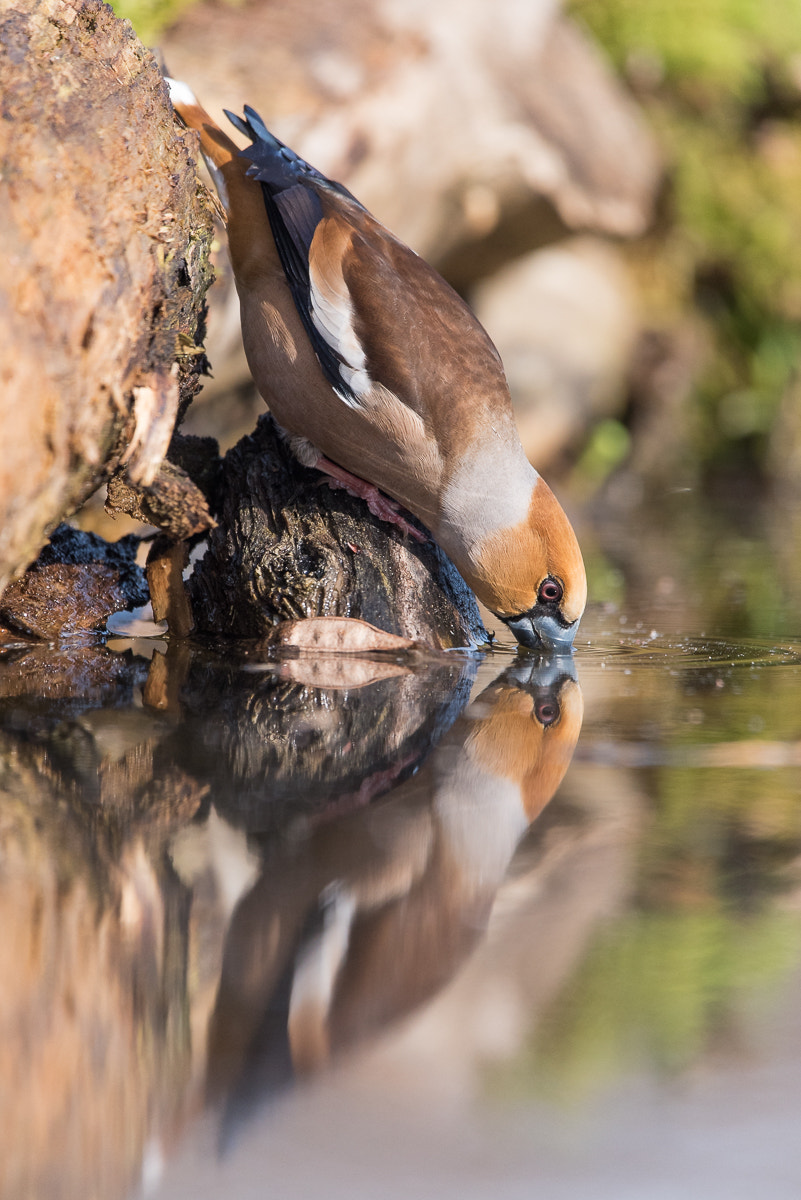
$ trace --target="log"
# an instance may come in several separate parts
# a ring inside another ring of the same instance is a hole
[[[212,530],[187,582],[196,633],[264,638],[281,622],[321,616],[356,617],[390,633],[439,649],[475,646],[488,641],[474,596],[442,551],[432,542],[414,543],[370,514],[364,502],[327,486],[319,472],[299,465],[270,415],[263,415],[254,433],[241,440],[223,459],[216,528]]]
[[[193,397],[207,362],[202,351],[205,292],[210,280],[211,211],[195,173],[194,135],[178,133],[155,58],[101,0],[18,0],[0,13],[0,69],[3,81],[3,120],[0,124],[0,259],[0,313],[4,330],[0,416],[4,447],[0,469],[0,589],[34,559],[49,531],[120,468],[131,484],[159,493],[159,468],[171,440],[177,416]]]

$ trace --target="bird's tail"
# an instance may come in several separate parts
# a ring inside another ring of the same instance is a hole
[[[328,187],[331,181],[278,138],[267,128],[263,120],[252,107],[244,105],[244,118],[224,109],[227,118],[238,131],[250,139],[252,144],[240,152],[252,164],[248,169],[249,176],[280,191],[290,186],[295,182],[313,179]]]

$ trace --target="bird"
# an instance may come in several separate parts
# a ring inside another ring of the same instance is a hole
[[[519,644],[544,655],[570,652],[588,595],[580,545],[566,513],[522,449],[499,352],[467,304],[423,258],[392,234],[343,185],[326,177],[270,132],[257,112],[246,104],[243,118],[225,110],[226,118],[250,142],[243,150],[214,122],[185,83],[167,79],[173,107],[182,123],[199,134],[200,146],[227,217],[229,252],[239,298],[244,349],[258,390],[299,460],[366,501],[371,511],[417,539],[426,537],[405,519],[399,506],[417,518],[449,557],[477,597],[510,630]]]

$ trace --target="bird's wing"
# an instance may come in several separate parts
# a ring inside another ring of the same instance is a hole
[[[253,110],[245,108],[247,121],[233,120],[254,142],[241,153],[252,162],[247,174],[261,183],[274,240],[298,311],[322,369],[338,397],[351,408],[359,408],[377,384],[428,424],[444,409],[452,425],[459,425],[459,407],[474,407],[477,394],[491,410],[494,396],[502,409],[509,401],[501,362],[493,344],[465,303],[425,261],[388,232],[343,186],[326,178],[269,133]]]
[[[467,305],[432,268],[363,210],[322,189],[315,189],[312,201],[296,199],[294,188],[274,196],[273,232],[295,301],[324,372],[340,398],[356,409],[363,406],[376,384],[429,424],[445,409],[451,420],[459,420],[462,406],[476,413],[476,398],[481,396],[480,408],[490,414],[494,396],[503,410],[509,401],[502,363],[492,342]],[[305,213],[313,211],[319,217],[313,229]]]
[[[312,246],[325,215],[325,199],[333,195],[356,210],[363,211],[361,206],[344,187],[325,177],[272,134],[255,111],[245,106],[245,120],[227,111],[228,119],[253,142],[240,153],[251,162],[247,174],[261,184],[267,213],[278,253],[299,314],[322,369],[337,394],[348,406],[359,407],[359,398],[349,379],[354,367],[348,356],[348,348],[340,343],[340,336],[344,331],[344,317],[337,312],[338,298],[331,294],[330,271],[325,271],[323,294],[319,294],[311,264]]]
[[[337,292],[336,277],[324,264],[315,271],[312,265],[313,245],[319,246],[324,237],[323,205],[317,192],[300,182],[286,189],[272,194],[263,184],[267,212],[278,252],[297,310],[324,374],[342,401],[352,407],[359,407],[359,394],[354,390],[352,376],[361,363],[352,361],[352,349],[347,346],[347,296]],[[319,249],[314,257],[321,260]]]

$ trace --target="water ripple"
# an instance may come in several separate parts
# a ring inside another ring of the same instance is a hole
[[[753,638],[737,640],[702,636],[678,638],[653,631],[646,633],[624,633],[603,631],[590,640],[576,644],[576,653],[579,663],[586,666],[610,666],[615,668],[648,667],[677,670],[742,667],[801,666],[801,643],[783,642],[778,644],[775,640]]]

